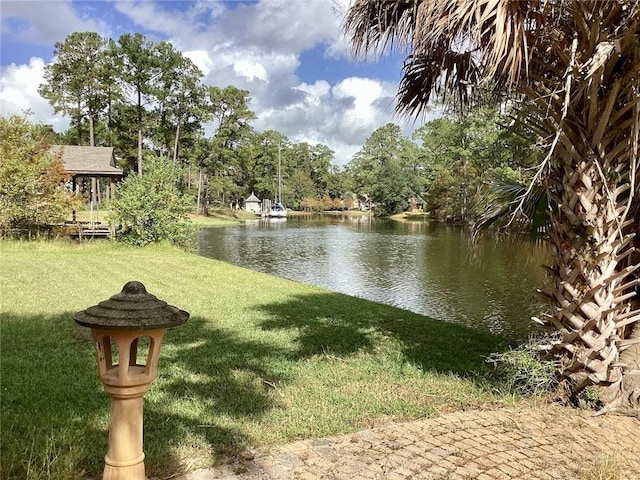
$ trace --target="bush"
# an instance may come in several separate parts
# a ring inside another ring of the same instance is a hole
[[[316,198],[310,196],[303,198],[300,205],[303,209],[315,212],[323,212],[323,202]]]
[[[189,196],[182,193],[178,188],[180,173],[178,168],[162,159],[150,157],[145,160],[145,172],[143,176],[131,175],[117,188],[116,200],[112,204],[113,212],[109,218],[110,222],[115,228],[116,240],[133,245],[140,246],[155,242],[168,241],[184,249],[191,249],[195,247],[195,235],[197,228],[188,218],[187,213],[192,209],[193,201]]]
[[[49,150],[48,132],[44,126],[31,124],[24,117],[14,116],[0,118],[0,235],[7,236],[17,233],[30,233],[35,230],[43,231],[53,224],[61,222],[71,211],[75,200],[72,194],[64,189],[64,183],[67,178],[61,160],[50,155]]]
[[[499,385],[500,393],[510,393],[522,395],[545,395],[554,390],[557,384],[556,372],[557,366],[555,362],[542,358],[541,353],[537,347],[537,343],[532,338],[529,342],[504,352],[494,353],[488,357],[487,362],[493,365],[495,383]]]

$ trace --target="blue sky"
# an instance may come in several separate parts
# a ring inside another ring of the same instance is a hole
[[[74,31],[95,31],[105,37],[118,38],[121,34],[138,32],[155,41],[168,40],[197,64],[205,74],[204,83],[219,86],[233,85],[249,90],[252,100],[251,107],[259,118],[253,125],[259,130],[277,129],[294,141],[326,144],[336,152],[336,164],[346,164],[375,129],[390,121],[401,122],[393,116],[394,100],[403,60],[395,55],[367,62],[352,60],[349,45],[340,33],[342,14],[349,5],[349,0],[268,0],[246,1],[194,0],[170,1],[156,0],[1,0],[0,77],[0,112],[4,115],[32,109],[34,119],[52,124],[59,131],[68,128],[68,119],[56,115],[44,99],[37,94],[44,66],[52,61],[54,45]],[[402,126],[407,134],[418,125],[408,122]]]

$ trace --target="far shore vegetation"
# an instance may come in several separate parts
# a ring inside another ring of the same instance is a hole
[[[431,319],[407,311],[251,271],[187,253],[162,243],[138,249],[111,242],[39,242],[1,241],[0,283],[3,299],[0,330],[2,374],[2,414],[1,477],[8,479],[65,479],[99,475],[107,445],[109,401],[97,377],[93,347],[87,332],[76,325],[71,315],[112,296],[129,280],[141,280],[152,294],[191,313],[188,323],[168,332],[160,359],[159,376],[145,399],[145,445],[147,474],[165,477],[188,468],[204,467],[244,449],[358,430],[389,421],[422,418],[468,408],[489,409],[528,400],[504,390],[493,379],[489,356],[506,348],[503,339],[489,333]]]

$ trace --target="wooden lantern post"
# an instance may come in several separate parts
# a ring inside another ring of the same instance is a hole
[[[102,480],[145,480],[143,444],[143,398],[156,376],[161,344],[167,329],[185,323],[190,314],[170,305],[147,292],[142,283],[133,281],[127,283],[120,292],[109,299],[74,315],[75,322],[91,329],[96,352],[99,377],[111,399],[109,438],[109,444]]]

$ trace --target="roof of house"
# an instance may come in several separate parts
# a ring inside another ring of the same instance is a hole
[[[96,147],[82,146],[60,145],[52,145],[50,151],[54,155],[60,154],[66,172],[74,175],[97,176],[123,176],[123,171],[115,166],[115,159],[112,147]]]
[[[260,199],[254,195],[253,191],[252,193],[245,201],[245,203],[249,203],[254,202],[260,203]]]

